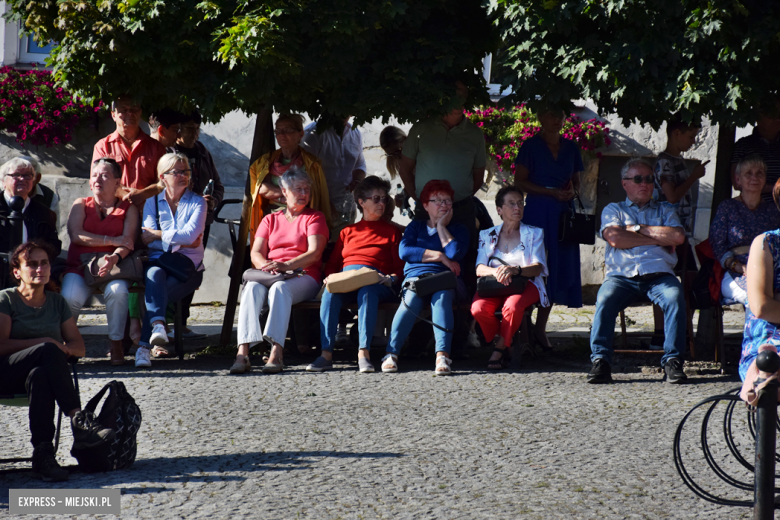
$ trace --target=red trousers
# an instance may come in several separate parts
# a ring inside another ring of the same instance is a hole
[[[513,337],[521,325],[525,309],[540,300],[538,289],[529,280],[523,293],[506,297],[493,297],[483,298],[476,294],[471,307],[471,313],[479,324],[487,341],[491,341],[499,331],[507,347],[511,346]],[[495,313],[500,306],[503,319],[496,318]]]

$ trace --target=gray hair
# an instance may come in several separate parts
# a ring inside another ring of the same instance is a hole
[[[298,182],[304,182],[311,187],[312,183],[311,179],[303,169],[294,167],[287,170],[282,176],[280,180],[280,184],[287,189],[291,189],[294,184]]]
[[[42,174],[42,173],[39,161],[33,157],[24,155],[23,155],[18,157],[18,158],[23,159],[27,161],[32,165],[34,170],[36,174]]]
[[[31,172],[35,177],[36,170],[33,164],[27,158],[21,157],[17,157],[8,161],[1,166],[0,167],[0,182],[4,181],[5,176],[9,173],[18,169],[27,170]]]
[[[646,160],[641,158],[633,158],[626,162],[621,169],[621,179],[625,179],[627,176],[630,170],[639,166],[643,166],[649,169],[650,172],[653,173],[654,169],[653,165]]]
[[[767,168],[766,164],[761,155],[754,153],[746,156],[738,162],[736,166],[735,173],[739,177],[743,171],[751,167],[760,167],[766,176]]]

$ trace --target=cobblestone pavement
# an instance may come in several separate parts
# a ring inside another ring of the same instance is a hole
[[[113,378],[124,382],[144,413],[137,461],[130,470],[101,474],[74,473],[66,484],[44,484],[25,472],[0,476],[0,516],[8,516],[8,488],[122,488],[122,518],[367,518],[589,518],[750,518],[750,509],[717,506],[694,497],[675,472],[671,448],[675,429],[682,416],[700,399],[735,388],[739,381],[711,370],[692,375],[688,386],[672,386],[664,382],[651,361],[627,356],[613,386],[587,386],[587,344],[555,338],[556,353],[527,361],[521,372],[485,372],[488,349],[470,351],[471,359],[453,362],[454,377],[433,377],[430,359],[400,359],[400,374],[358,374],[351,353],[343,352],[335,370],[321,374],[305,373],[306,358],[291,359],[283,374],[228,376],[231,355],[205,355],[183,360],[155,360],[150,371],[108,365],[104,337],[87,335],[88,356],[80,366],[82,398],[90,397]],[[0,457],[29,449],[25,409],[1,408]],[[693,467],[713,492],[750,500],[749,494],[733,493],[712,474]],[[219,322],[220,309],[197,307],[193,325]],[[59,455],[61,463],[74,464],[67,451],[72,441],[67,427]],[[587,309],[562,313],[587,328]],[[187,342],[189,353],[218,341],[213,335],[206,340]],[[374,351],[377,367],[382,351]]]

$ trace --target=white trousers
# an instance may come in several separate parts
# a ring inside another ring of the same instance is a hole
[[[305,275],[276,283],[269,288],[255,282],[248,282],[244,285],[241,297],[239,312],[238,333],[238,344],[249,344],[250,348],[264,339],[284,346],[288,328],[292,305],[315,298],[321,286],[310,276]],[[269,310],[265,330],[261,330],[259,315],[266,306]]]
[[[111,340],[123,340],[128,310],[128,282],[124,280],[114,280],[105,285],[103,292],[105,302],[109,333],[108,335]],[[93,288],[87,286],[83,277],[74,273],[67,273],[64,277],[61,293],[68,303],[73,317],[77,321],[82,307],[93,294]]]

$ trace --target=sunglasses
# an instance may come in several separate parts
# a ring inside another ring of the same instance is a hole
[[[167,175],[182,176],[189,176],[191,170],[170,170],[164,173]]]
[[[654,184],[654,175],[648,175],[644,176],[639,175],[632,177],[626,177],[622,180],[630,180],[636,184],[642,184],[643,182],[646,184]]]
[[[366,200],[371,200],[376,204],[386,204],[388,203],[390,199],[388,196],[383,196],[376,195],[367,198],[369,199]]]

